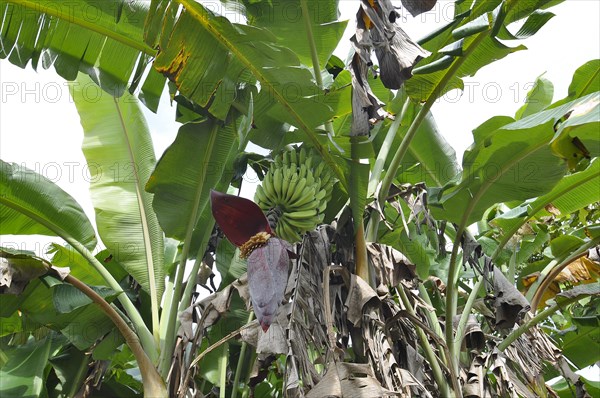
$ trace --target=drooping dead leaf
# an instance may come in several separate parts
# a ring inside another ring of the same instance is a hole
[[[345,305],[347,309],[347,319],[357,327],[361,326],[364,305],[372,299],[377,297],[377,293],[361,278],[353,274],[351,274],[350,285],[347,299]]]
[[[0,294],[19,294],[23,291],[30,281],[48,273],[49,265],[36,257],[31,253],[20,251],[14,251],[6,249],[0,249]]]
[[[429,55],[429,52],[423,49],[406,34],[397,23],[398,13],[390,0],[362,0],[357,16],[357,27],[356,34],[352,40],[356,47],[363,49],[374,49],[379,63],[381,80],[386,87],[392,89],[399,89],[405,81],[412,76],[412,69],[419,60]],[[361,54],[363,58],[366,56]]]
[[[413,280],[416,276],[416,266],[410,262],[406,256],[389,246],[376,243],[368,243],[367,247],[369,263],[376,272],[379,283],[386,286],[397,286],[403,280]]]
[[[544,381],[544,375],[547,370],[544,364],[552,364],[555,368],[560,369],[560,364],[563,359],[561,352],[547,334],[538,327],[533,327],[523,334],[501,353],[495,350],[491,353],[491,360],[497,360],[496,354],[501,354],[502,360],[507,369],[506,375],[511,378],[511,382],[517,389],[528,390],[530,395],[523,394],[523,396],[544,396],[546,388]],[[532,315],[528,313],[525,320],[530,320]]]
[[[600,264],[591,260],[587,257],[580,257],[569,264],[562,270],[543,293],[538,308],[543,308],[548,300],[552,299],[562,291],[560,285],[566,283],[570,285],[576,286],[580,284],[587,284],[596,282],[600,275]],[[522,282],[526,292],[539,278],[541,272],[535,272],[522,278]]]
[[[321,226],[315,231],[311,231],[305,235],[299,255],[289,279],[287,295],[290,296],[291,304],[285,306],[285,314],[288,320],[288,324],[282,324],[286,333],[286,339],[288,347],[285,380],[285,391],[287,397],[301,397],[321,380],[322,374],[317,370],[316,363],[325,361],[320,356],[314,357],[314,353],[327,353],[328,347],[328,340],[325,328],[326,323],[324,314],[323,285],[323,272],[331,263],[330,237],[334,231],[328,226]]]
[[[485,335],[481,329],[481,325],[477,319],[474,314],[470,314],[468,318],[467,324],[465,325],[464,338],[464,343],[467,349],[471,351],[481,351],[485,346]]]
[[[327,371],[324,377],[306,396],[306,398],[366,398],[399,396],[401,394],[390,391],[384,388],[374,375],[371,368],[367,364],[363,364],[340,362],[330,362],[327,366]]]
[[[463,388],[463,394],[464,398],[482,398],[491,396],[491,393],[486,385],[486,373],[485,364],[486,360],[484,355],[477,355],[473,360],[467,374],[466,382]]]
[[[530,305],[526,298],[520,293],[512,283],[508,281],[501,271],[495,265],[493,268],[493,283],[494,297],[493,301],[496,314],[496,322],[495,326],[500,329],[509,329],[529,311]]]
[[[359,53],[356,53],[353,58],[349,69],[352,77],[352,103],[353,115],[351,133],[354,136],[361,136],[368,135],[372,122],[383,119],[385,114],[382,110],[383,104],[375,95],[371,89],[367,79],[367,65],[364,60],[360,57]]]
[[[437,0],[402,0],[402,4],[414,17],[430,10],[436,5]]]
[[[498,393],[502,396],[510,397],[537,398],[519,379],[507,364],[507,359],[500,351],[494,351],[491,356],[491,371],[496,375]]]
[[[381,80],[386,87],[392,89],[399,89],[405,81],[412,76],[412,69],[419,60],[430,54],[412,40],[396,23],[397,13],[390,0],[361,0],[359,9],[357,13],[357,24],[356,33],[351,39],[355,53],[349,66],[352,78],[352,99],[353,119],[351,131],[351,136],[368,135],[371,124],[384,118],[385,113],[382,109],[382,104],[372,92],[367,77],[370,70],[376,73],[371,60],[371,51],[375,51],[378,61]]]

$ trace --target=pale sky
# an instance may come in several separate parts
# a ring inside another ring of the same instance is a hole
[[[574,70],[588,60],[600,57],[600,0],[568,0],[551,10],[557,15],[538,34],[526,40],[507,44],[513,46],[524,44],[530,49],[512,54],[506,58],[482,69],[476,76],[465,79],[468,89],[461,95],[458,91],[450,92],[433,107],[433,112],[442,133],[457,151],[460,160],[463,150],[472,142],[471,130],[490,117],[498,114],[513,115],[523,102],[527,91],[538,76],[543,74],[555,84],[555,100],[565,97]],[[69,96],[66,84],[52,69],[35,72],[29,67],[23,70],[2,59],[0,63],[0,158],[5,161],[16,162],[39,172],[56,183],[77,199],[93,221],[93,208],[88,193],[88,177],[84,167],[85,160],[80,149],[83,135],[76,109]],[[145,110],[158,157],[174,139],[178,126],[174,121],[174,109],[164,97],[157,115]],[[402,28],[416,40],[444,23],[453,11],[453,2],[441,0],[432,11],[415,18],[403,14]],[[351,19],[344,41],[352,35],[353,21],[358,5],[356,1],[340,1],[340,11],[343,19]],[[5,236],[0,244],[8,239],[40,254],[41,247],[31,247],[28,239]],[[349,43],[336,53],[345,60]],[[245,195],[252,196],[252,184],[246,184],[249,189]]]

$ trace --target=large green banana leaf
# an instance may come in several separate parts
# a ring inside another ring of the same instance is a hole
[[[127,93],[118,99],[103,92],[87,78],[82,77],[72,87],[72,95],[81,119],[84,132],[83,152],[90,167],[91,177],[91,193],[96,215],[96,221],[102,241],[118,261],[159,304],[164,288],[164,271],[163,266],[164,238],[152,206],[152,195],[143,190],[156,163],[150,134],[137,100]]]
[[[260,129],[264,118],[272,119],[295,126],[305,134],[308,141],[315,145],[323,157],[335,166],[330,154],[323,149],[313,130],[331,118],[332,112],[321,89],[315,84],[313,75],[308,67],[302,64],[297,54],[284,45],[279,44],[277,36],[267,29],[248,25],[233,23],[224,17],[214,14],[198,3],[188,0],[179,0],[165,5],[165,1],[153,1],[147,26],[149,30],[161,33],[153,40],[162,44],[153,66],[173,81],[182,94],[202,107],[207,107],[213,116],[223,120],[228,113],[229,107],[235,99],[236,88],[241,84],[256,84],[261,89],[254,102],[255,125]],[[173,24],[168,10],[180,3],[184,7]],[[304,22],[301,18],[296,21],[287,21],[294,26],[301,26]],[[340,28],[332,25],[328,28],[336,31]],[[273,18],[286,18],[284,14]],[[167,10],[162,13],[157,10]]]
[[[511,47],[496,39],[525,39],[536,33],[552,18],[553,14],[541,10],[562,2],[555,0],[537,0],[517,2],[513,0],[478,0],[457,2],[454,20],[419,42],[422,46],[432,52],[431,56],[420,62],[413,72],[415,76],[406,82],[406,90],[413,100],[425,101],[432,96],[436,98],[455,88],[464,88],[462,77],[473,76],[480,68],[505,57],[513,52],[526,49],[523,45]],[[524,25],[513,35],[509,29],[509,24],[525,19]]]
[[[266,28],[275,35],[279,44],[289,48],[297,55],[301,63],[305,65],[312,65],[311,47],[307,35],[307,27],[303,20],[303,12],[301,0],[273,1],[246,1],[246,15],[252,25],[259,27]],[[317,1],[307,1],[307,7],[310,17],[310,28],[314,38],[317,55],[320,67],[324,68],[343,35],[348,21],[338,21],[338,12],[339,0],[319,0]]]
[[[507,123],[511,118],[503,118],[503,126],[498,126],[498,117],[488,121],[474,131],[475,144],[465,153],[463,161],[463,175],[460,183],[454,186],[450,185],[432,192],[431,210],[437,218],[443,218],[453,222],[468,225],[480,219],[486,209],[493,204],[514,200],[523,200],[543,195],[554,187],[567,171],[565,162],[558,157],[550,144],[555,134],[555,125],[574,109],[586,108],[598,103],[599,93],[594,93],[550,110],[539,112],[515,122]],[[569,126],[571,135],[579,132],[598,131],[600,123],[597,114],[595,118],[582,117],[573,119]]]
[[[554,93],[554,86],[550,81],[540,76],[536,80],[535,84],[528,94],[524,105],[516,112],[515,117],[517,120],[543,110],[551,105]]]
[[[573,100],[580,97],[600,90],[600,59],[596,59],[588,62],[577,69],[574,74],[568,90],[568,96],[564,99],[554,104],[554,107],[561,105],[566,102]]]
[[[491,221],[503,229],[503,241],[508,239],[518,230],[521,225],[534,216],[547,216],[551,214],[545,209],[550,205],[552,211],[556,214],[557,210],[562,215],[566,215],[574,212],[592,203],[600,201],[600,192],[598,188],[598,182],[600,178],[600,159],[596,158],[584,171],[572,174],[564,178],[548,193],[532,201],[514,208]]]
[[[7,398],[30,397],[37,397],[42,395],[47,375],[46,369],[49,359],[58,347],[49,336],[48,338],[36,341],[33,337],[24,345],[13,347],[6,347],[6,350],[3,349],[3,355],[7,357],[7,361],[0,369],[0,395]]]
[[[456,152],[445,139],[440,132],[431,111],[421,124],[410,144],[408,151],[403,160],[397,179],[402,183],[414,183],[424,182],[431,187],[444,185],[457,178],[460,174],[460,166],[456,158]],[[404,118],[393,141],[390,152],[394,153],[398,148],[419,108],[415,103],[409,100],[403,114]],[[392,158],[388,157],[386,169]]]
[[[80,206],[72,197],[51,181],[33,171],[13,163],[7,163],[0,160],[0,220],[1,234],[27,235],[36,234],[58,236],[66,240],[74,240],[79,242],[92,251],[97,243],[94,230],[89,220]]]
[[[165,85],[165,78],[149,68],[155,50],[145,44],[143,38],[144,21],[147,13],[145,2],[120,0],[102,1],[95,0],[51,1],[12,0],[0,2],[0,59],[6,58],[12,63],[23,68],[30,62],[33,68],[37,69],[40,65],[46,69],[54,66],[57,73],[67,80],[75,80],[79,71],[87,74],[104,89],[118,97],[128,88],[132,92],[141,85],[140,96],[150,109],[156,110],[160,96]]]
[[[212,117],[198,123],[189,123],[181,127],[175,140],[162,156],[145,188],[154,194],[153,205],[161,225],[167,236],[183,241],[190,241],[193,235],[200,233],[208,239],[212,231],[212,217],[209,204],[210,190],[218,187],[225,190],[233,175],[224,176],[224,172],[231,169],[233,159],[231,155],[237,152],[237,136],[236,123],[223,124],[218,120]],[[219,183],[223,180],[227,183],[224,187]]]

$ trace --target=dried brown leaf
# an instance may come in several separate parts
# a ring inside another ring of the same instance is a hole
[[[480,351],[485,347],[485,336],[482,330],[481,331],[481,326],[474,314],[470,314],[468,318],[464,333],[464,341],[465,345],[469,350],[473,350]]]
[[[561,292],[561,284],[567,283],[571,285],[588,284],[597,282],[600,272],[600,265],[596,262],[587,257],[580,257],[569,264],[560,272],[543,293],[538,308],[545,307],[547,301],[553,298]],[[522,278],[523,287],[528,288],[537,281],[541,274],[540,272],[535,272]]]
[[[494,305],[496,312],[496,327],[500,329],[509,329],[529,311],[530,307],[529,303],[522,293],[520,293],[512,283],[508,281],[500,270],[495,265],[493,271],[494,301]]]
[[[347,300],[346,298],[345,306],[347,309],[347,319],[353,324],[358,327],[361,326],[364,305],[372,299],[377,297],[377,293],[361,278],[353,274],[351,276],[351,280]]]
[[[403,280],[413,280],[416,276],[416,266],[410,262],[406,256],[389,246],[376,243],[368,243],[367,247],[369,263],[376,273],[379,283],[388,286],[397,286]]]
[[[41,260],[25,254],[13,254],[0,249],[0,294],[20,294],[25,288],[31,280],[35,279],[44,274],[48,271],[49,267],[46,263]]]
[[[330,362],[327,367],[328,370],[323,378],[306,396],[308,398],[322,398],[326,397],[335,398],[364,398],[387,397],[397,396],[401,395],[384,388],[374,375],[370,366],[366,364],[361,364],[341,362]]]

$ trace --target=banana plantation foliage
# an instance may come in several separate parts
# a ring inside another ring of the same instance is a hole
[[[568,92],[555,98],[552,82],[541,76],[514,114],[494,116],[472,131],[454,129],[473,139],[461,160],[444,138],[431,113],[437,100],[451,89],[464,89],[464,78],[525,48],[529,36],[542,35],[558,0],[455,0],[451,19],[420,40],[403,28],[403,21],[441,6],[434,0],[354,0],[234,0],[201,3],[191,0],[82,0],[60,1],[0,0],[0,59],[23,68],[51,69],[68,81],[84,134],[82,150],[92,172],[90,190],[96,218],[92,223],[76,199],[45,177],[21,165],[0,160],[0,226],[2,235],[46,235],[56,238],[47,254],[0,246],[0,397],[469,397],[600,397],[600,384],[577,373],[600,361],[599,293],[600,242],[600,60],[594,59],[565,74],[572,77]],[[159,98],[168,94],[181,126],[172,144],[157,157],[141,107],[160,113]],[[238,196],[250,168],[261,178],[252,201]],[[338,7],[355,7],[355,19],[340,21]],[[102,95],[90,102],[85,90],[98,87]],[[344,60],[332,54],[339,47],[352,49]],[[354,33],[349,42],[341,39],[348,25]],[[250,142],[265,149],[261,154],[248,151]]]

